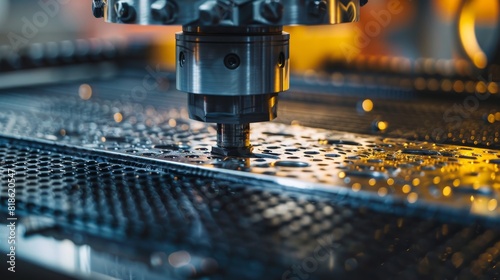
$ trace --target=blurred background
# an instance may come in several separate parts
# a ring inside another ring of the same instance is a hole
[[[294,72],[306,71],[311,69],[320,70],[338,63],[365,63],[388,60],[390,58],[405,58],[413,61],[422,58],[427,58],[458,61],[465,60],[470,61],[478,68],[483,68],[495,58],[499,36],[499,1],[479,0],[464,1],[448,0],[424,1],[392,0],[394,1],[370,0],[362,10],[360,23],[328,26],[305,27],[299,26],[287,27],[286,30],[292,34],[291,45],[291,67]],[[18,48],[32,43],[68,40],[80,38],[112,38],[129,41],[146,41],[154,47],[151,58],[169,68],[173,68],[175,44],[174,32],[180,31],[180,27],[146,26],[107,24],[100,19],[94,19],[91,10],[91,1],[81,1],[69,0],[65,1],[49,0],[32,1],[26,0],[1,0],[0,5],[0,44]],[[394,63],[410,63],[406,60],[394,60]]]

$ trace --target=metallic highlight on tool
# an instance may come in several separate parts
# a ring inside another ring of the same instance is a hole
[[[251,152],[250,137],[250,123],[270,121],[277,117],[278,94],[289,89],[289,35],[281,30],[284,25],[309,25],[332,24],[357,21],[359,17],[360,0],[354,0],[221,0],[144,0],[140,1],[124,0],[93,0],[93,14],[97,17],[104,17],[107,22],[150,25],[183,25],[183,32],[177,33],[177,89],[189,93],[189,114],[191,118],[200,121],[217,123],[217,145],[212,152],[224,155],[243,155]]]

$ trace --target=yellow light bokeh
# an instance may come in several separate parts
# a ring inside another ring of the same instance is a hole
[[[120,113],[115,113],[113,116],[114,121],[118,123],[122,122],[123,120],[123,115]]]
[[[496,199],[492,199],[490,200],[489,201],[487,207],[489,211],[493,211],[497,208],[498,204],[497,200]]]
[[[402,192],[406,194],[410,192],[411,190],[411,186],[407,184],[405,184],[402,188]]]
[[[356,37],[355,33],[349,23],[329,26],[288,26],[283,29],[294,37],[290,44],[290,60],[293,63],[292,70],[302,72],[308,69],[315,69],[326,59],[330,59],[334,60],[345,59],[345,51],[342,47],[344,43],[353,44]],[[359,55],[359,51],[355,49],[356,53],[352,55]],[[307,53],[307,59],[304,59],[304,53]]]
[[[451,187],[447,186],[445,188],[444,187],[442,192],[445,197],[450,196],[450,195],[452,191]]]
[[[498,92],[498,84],[494,82],[490,82],[488,85],[488,91],[492,94],[497,94]]]
[[[416,178],[415,177],[412,181],[412,183],[414,186],[418,186],[420,183],[420,179]]]
[[[414,85],[417,90],[425,90],[426,86],[426,80],[424,78],[420,77],[416,79],[415,80]]]
[[[458,10],[460,5],[460,1],[454,0],[437,0],[429,2],[433,4],[434,4],[436,10],[440,15],[440,16],[449,21],[453,19],[456,14]]]
[[[297,120],[292,120],[291,122],[291,126],[300,126],[301,125],[299,121]]]
[[[495,121],[495,115],[493,114],[489,114],[487,117],[487,119],[488,123],[493,124]]]
[[[478,1],[467,1],[459,15],[459,34],[462,45],[467,55],[476,67],[483,70],[488,64],[488,59],[478,42],[476,34],[476,26],[478,23],[494,23],[498,18],[498,5],[497,1],[476,0]]]
[[[451,91],[453,87],[453,83],[450,80],[446,79],[442,81],[441,85],[441,89],[444,91]]]
[[[439,90],[440,86],[440,84],[438,80],[433,78],[427,81],[427,88],[432,91],[436,91]]]
[[[465,89],[464,83],[462,81],[458,80],[456,80],[453,85],[453,90],[458,93],[460,93],[464,91]]]
[[[369,112],[373,110],[374,105],[372,101],[369,99],[367,99],[362,102],[362,108],[365,112]]]
[[[465,90],[469,93],[474,93],[474,92],[476,88],[475,83],[472,81],[467,81],[465,84]]]
[[[476,90],[477,92],[482,94],[486,93],[487,89],[487,88],[486,84],[482,81],[481,81],[476,84]]]
[[[359,183],[354,183],[352,186],[352,190],[356,192],[359,192],[357,191],[361,190],[361,184]]]
[[[387,195],[388,191],[388,189],[384,187],[382,187],[378,189],[378,192],[377,192],[380,197],[383,197]]]
[[[416,202],[418,199],[418,194],[414,192],[413,192],[409,194],[408,194],[407,198],[408,202],[412,204]]]
[[[379,121],[377,124],[377,128],[381,131],[383,131],[387,129],[388,127],[388,123],[383,121]]]
[[[435,184],[439,184],[441,182],[441,178],[437,176],[433,178],[433,183]]]

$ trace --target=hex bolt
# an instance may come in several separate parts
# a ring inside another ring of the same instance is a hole
[[[217,1],[211,0],[207,1],[199,7],[199,20],[202,25],[215,25],[219,24],[222,19],[223,12],[221,7],[218,5]]]
[[[170,0],[158,0],[151,4],[151,11],[152,17],[154,20],[162,22],[166,24],[172,23],[176,21],[178,10],[177,4],[174,1]]]
[[[130,6],[127,2],[120,1],[115,4],[115,10],[117,14],[118,19],[124,23],[130,23],[134,21],[136,17],[136,13],[134,7]]]
[[[326,0],[313,0],[309,2],[308,9],[309,14],[314,15],[312,16],[320,17],[326,14],[328,8],[328,4]]]
[[[104,16],[104,7],[105,5],[103,1],[101,0],[93,0],[92,5],[92,10],[94,17],[99,18],[105,17]]]
[[[260,8],[260,12],[262,16],[263,17],[270,22],[275,23],[279,22],[281,19],[283,15],[283,4],[278,0],[267,0],[263,2],[262,1]]]

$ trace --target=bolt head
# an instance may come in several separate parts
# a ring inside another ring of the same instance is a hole
[[[135,9],[126,2],[120,1],[115,4],[115,10],[120,20],[125,23],[129,23],[134,21],[136,17]]]
[[[270,22],[275,23],[279,22],[283,16],[283,12],[284,8],[282,3],[278,0],[267,0],[261,3],[260,12],[262,16],[263,17]]]
[[[94,17],[99,18],[105,17],[104,16],[104,4],[102,0],[93,0],[92,5],[92,10]]]
[[[219,24],[222,19],[223,13],[222,9],[218,5],[216,2],[211,2],[203,4],[199,8],[199,18],[200,22],[204,25],[215,25]]]
[[[175,22],[178,11],[177,5],[173,1],[169,0],[156,0],[151,6],[151,10],[152,16],[154,20],[163,22],[164,23],[171,23]]]
[[[318,17],[325,15],[327,11],[328,7],[327,1],[323,0],[314,0],[309,2],[308,11],[311,15]]]

